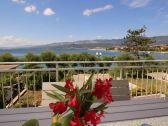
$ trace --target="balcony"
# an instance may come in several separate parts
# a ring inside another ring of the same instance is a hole
[[[168,99],[166,98],[168,94],[168,60],[150,60],[146,61],[142,60],[140,61],[93,61],[95,62],[87,61],[71,61],[49,62],[1,62],[0,66],[5,66],[5,69],[0,69],[0,108],[1,106],[0,115],[0,126],[18,126],[22,124],[25,120],[32,118],[36,118],[40,120],[40,126],[48,126],[51,121],[52,112],[47,106],[52,99],[48,99],[43,90],[49,90],[49,85],[52,83],[57,83],[64,84],[65,80],[70,79],[79,86],[83,84],[88,78],[91,73],[94,73],[93,82],[98,78],[105,79],[111,77],[115,80],[128,80],[129,92],[130,100],[119,101],[115,101],[110,104],[106,114],[102,121],[102,125],[119,125],[123,126],[127,125],[131,126],[145,124],[145,123],[151,125],[156,124],[156,120],[161,123],[157,125],[168,126],[167,118],[168,120]],[[17,67],[8,68],[7,65],[12,66],[12,65]]]

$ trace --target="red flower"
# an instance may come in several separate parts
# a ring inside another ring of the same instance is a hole
[[[75,112],[75,117],[79,117],[80,111],[80,104],[77,100],[76,96],[74,96],[73,99],[69,100],[68,102],[68,106],[73,107],[75,108],[74,114]]]
[[[51,109],[54,109],[55,105],[55,103],[50,103],[49,106]]]
[[[59,102],[55,103],[50,103],[49,105],[52,110],[53,108],[53,111],[56,115],[57,113],[61,114],[67,110],[67,107],[64,102]]]
[[[72,120],[70,122],[70,126],[85,126],[81,123],[80,118],[72,118]]]
[[[66,83],[64,87],[66,88],[73,89],[74,88],[73,84],[70,80],[66,80]]]
[[[73,98],[75,94],[76,92],[76,87],[75,89],[73,83],[69,80],[67,80],[65,86],[63,87],[70,89],[70,92],[71,90],[74,94],[74,95],[71,95],[67,93],[66,94],[65,96],[71,98],[72,99]]]
[[[107,88],[105,87],[104,87],[102,82],[101,79],[97,79],[95,86],[95,91],[94,89],[93,94],[95,94],[98,99],[101,99],[103,97],[105,89]]]
[[[75,107],[79,104],[76,98],[76,96],[74,97],[70,100],[69,99],[68,106],[72,106]]]
[[[102,111],[101,110],[100,114],[96,113],[97,112],[93,110],[89,112],[87,112],[85,113],[84,118],[85,124],[88,124],[86,123],[91,122],[92,125],[95,126],[100,123],[100,117],[102,117],[104,112]]]
[[[113,101],[112,100],[111,101],[112,97],[110,93],[110,87],[112,86],[111,83],[112,79],[110,77],[109,81],[107,78],[103,83],[101,80],[102,79],[97,79],[95,86],[95,88],[93,92],[92,93],[96,95],[97,99],[100,99],[104,97],[104,101],[107,102]]]
[[[86,93],[88,92],[80,93],[80,92],[81,91],[87,91],[88,89],[88,85],[83,87],[84,88],[79,89],[73,85],[73,83],[69,80],[67,80],[65,86],[63,87],[70,91],[71,92],[66,93],[64,97],[65,98],[65,102],[61,101],[54,103],[50,103],[49,105],[55,114],[60,114],[64,113],[67,109],[69,107],[72,111],[73,116],[72,117],[69,121],[68,119],[69,126],[80,126],[91,125],[95,126],[101,122],[100,118],[102,117],[104,113],[103,110],[104,108],[98,112],[96,109],[91,109],[92,102],[89,101],[92,100],[93,97],[91,96],[97,97],[97,99],[104,99],[104,103],[105,105],[113,101],[111,94],[110,89],[112,85],[111,84],[112,79],[110,78],[111,79],[107,79],[104,81],[100,80],[102,79],[97,79],[93,90],[92,93]],[[79,96],[82,96],[80,100],[78,98]],[[81,107],[83,108],[81,111]],[[79,92],[79,94],[78,94],[78,90]]]
[[[110,91],[107,91],[106,95],[104,97],[104,101],[108,103],[113,102],[113,99]]]

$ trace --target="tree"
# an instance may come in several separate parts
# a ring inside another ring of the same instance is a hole
[[[55,52],[53,51],[49,51],[51,50],[47,51],[44,51],[40,54],[42,62],[43,61],[54,61],[58,60],[58,59]],[[54,68],[57,66],[54,64],[47,64],[45,65],[49,68]]]
[[[17,58],[10,53],[5,53],[1,55],[0,56],[0,62],[14,62],[18,61],[18,58]]]
[[[24,61],[29,62],[36,61],[40,61],[40,57],[39,56],[32,53],[27,53],[24,58]],[[42,67],[38,65],[40,64],[25,64],[24,68],[26,69],[30,69],[39,68]]]
[[[59,60],[62,61],[71,61],[71,54],[63,53],[61,55],[60,53]]]
[[[150,45],[154,43],[155,42],[151,39],[147,37],[146,38],[144,34],[146,30],[146,27],[145,26],[139,29],[133,30],[129,29],[127,32],[127,34],[125,38],[124,39],[124,51],[127,52],[133,56],[135,56],[135,60],[136,59],[138,60],[143,58],[150,55],[145,51],[148,51],[150,49]],[[144,52],[139,52],[142,51]]]
[[[40,61],[40,57],[39,56],[29,52],[29,53],[26,54],[24,58],[24,60],[28,62],[35,61]]]
[[[53,51],[49,51],[51,50],[47,51],[44,51],[40,54],[42,61],[53,61],[57,60],[57,57],[55,52]]]

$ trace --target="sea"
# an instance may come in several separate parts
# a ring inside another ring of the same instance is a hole
[[[96,55],[96,53],[103,54],[100,56],[117,56],[123,54],[124,54],[124,52],[116,51],[111,51],[101,50],[91,49],[93,50],[85,49],[78,49],[74,48],[76,49],[72,48],[68,49],[58,48],[53,48],[55,49],[50,49],[51,50],[55,52],[56,52],[56,54],[66,53],[70,54],[77,53],[87,53],[91,54]],[[30,52],[35,54],[39,54],[43,51],[48,50],[48,49],[42,49],[38,48],[40,49],[34,48],[36,49],[31,48],[30,50],[30,48],[28,49],[24,48],[26,49],[12,49],[0,50],[0,54],[2,54],[8,52],[14,55],[14,56],[21,57],[25,57],[23,56],[27,54],[26,53]],[[149,53],[156,59],[160,60],[163,59],[168,59],[168,53],[156,52],[147,52]]]

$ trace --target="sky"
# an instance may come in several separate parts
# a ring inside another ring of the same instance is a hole
[[[80,40],[107,39],[114,39],[123,38],[126,34],[128,29],[135,29],[143,27],[144,25],[147,27],[146,36],[163,36],[168,35],[168,0],[0,0],[0,47],[15,47],[27,45],[35,45],[46,44],[56,42],[68,42]]]

